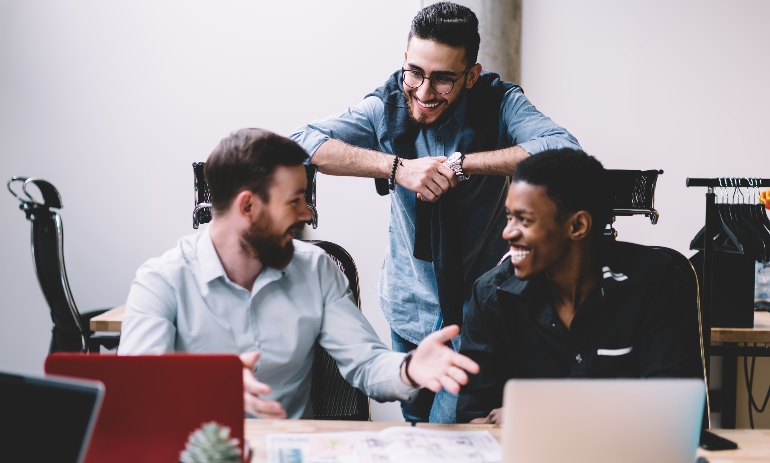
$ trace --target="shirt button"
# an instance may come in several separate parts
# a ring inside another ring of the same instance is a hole
[[[440,136],[438,136],[437,139],[437,141],[441,142],[442,141],[442,137]]]
[[[578,362],[576,363],[581,363],[582,361],[582,357],[579,353],[575,358],[575,360]]]

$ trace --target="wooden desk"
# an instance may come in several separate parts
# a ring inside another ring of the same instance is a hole
[[[121,330],[122,320],[125,308],[125,305],[121,305],[91,319],[89,327],[93,331],[97,331],[120,332]]]
[[[750,357],[754,356],[765,357],[770,356],[770,348],[766,348],[770,342],[770,313],[763,311],[754,312],[754,328],[725,328],[711,327],[711,357],[722,357],[722,366],[721,407],[717,410],[721,411],[721,428],[736,428],[736,409],[738,361],[738,357]]]
[[[770,312],[760,311],[754,313],[754,328],[726,328],[712,327],[711,332],[711,342],[757,343],[770,343]]]
[[[364,431],[378,431],[391,426],[410,426],[406,422],[368,422],[344,421],[288,420],[268,420],[246,419],[245,424],[245,435],[254,454],[251,463],[263,463],[267,462],[265,435],[272,433],[301,433],[324,432]],[[710,463],[757,463],[770,461],[770,430],[714,430],[714,432],[738,443],[740,449],[729,451],[709,452],[699,448],[696,455],[706,457]],[[501,430],[500,426],[482,425],[453,425],[419,424],[417,426],[435,429],[460,430],[464,429],[489,431],[496,440],[501,441]]]

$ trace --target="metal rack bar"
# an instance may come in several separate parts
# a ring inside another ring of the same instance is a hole
[[[727,187],[770,187],[770,179],[755,178],[749,177],[744,177],[740,178],[736,177],[723,177],[719,178],[686,178],[686,187],[717,187],[724,186],[724,179],[729,179],[730,183]],[[720,185],[720,179],[722,182]]]

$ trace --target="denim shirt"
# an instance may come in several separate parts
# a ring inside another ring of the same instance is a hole
[[[415,344],[440,327],[442,323],[433,264],[413,257],[415,226],[413,193],[397,186],[396,194],[391,195],[391,217],[385,256],[377,287],[381,307],[385,317],[396,334]],[[465,191],[457,204],[461,230],[464,283],[464,313],[467,309],[474,281],[497,263],[506,251],[507,245],[501,236],[506,220],[504,203],[509,179],[493,176],[472,176],[474,187]],[[378,97],[370,96],[340,115],[313,122],[298,129],[289,137],[299,144],[312,156],[321,144],[331,138],[359,147],[394,154],[387,132],[384,105]],[[518,145],[531,155],[550,149],[567,148],[581,149],[572,135],[537,110],[517,86],[506,93],[501,104],[498,147]],[[466,96],[462,96],[454,114],[438,127],[421,127],[415,142],[416,157],[447,156],[456,151],[467,153],[474,133],[465,122]]]

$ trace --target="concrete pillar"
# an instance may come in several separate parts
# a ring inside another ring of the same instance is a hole
[[[482,66],[484,70],[496,72],[505,80],[519,83],[521,75],[520,69],[521,15],[521,0],[455,0],[456,3],[466,6],[475,12],[479,20],[479,29],[481,40],[478,61]],[[421,8],[437,2],[430,0],[422,0]]]

